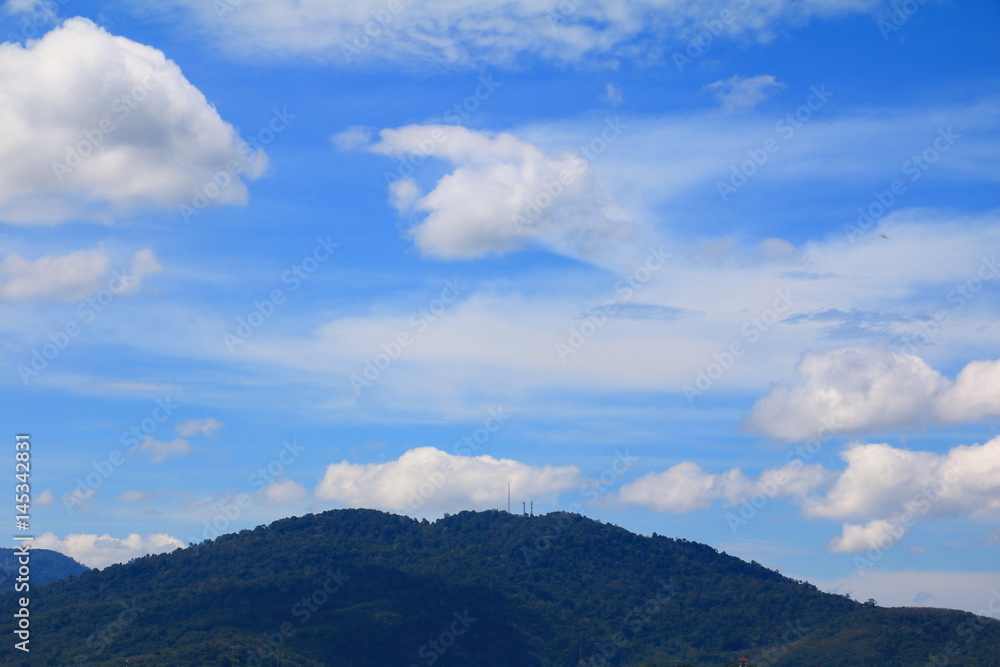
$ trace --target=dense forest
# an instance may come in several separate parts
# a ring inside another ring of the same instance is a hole
[[[80,574],[88,569],[73,559],[58,552],[46,549],[32,549],[30,566],[31,570],[30,576],[33,583],[39,585],[48,583]],[[13,583],[18,575],[19,563],[14,549],[0,547],[0,585],[4,591],[13,589]]]
[[[529,517],[496,511],[459,513],[432,523],[370,510],[338,510],[275,522],[161,555],[143,557],[33,589],[31,659],[8,655],[5,664],[62,665],[190,665],[471,666],[490,667],[640,665],[658,667],[688,665],[721,667],[745,657],[757,665],[1000,665],[1000,621],[952,610],[879,607],[830,594],[752,562],[748,563],[702,544],[659,536],[645,537],[574,514],[560,513]],[[16,607],[11,593],[2,602],[8,610]]]

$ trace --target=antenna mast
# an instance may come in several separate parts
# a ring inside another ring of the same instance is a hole
[[[507,509],[509,515],[510,513],[511,506],[510,487],[510,482],[508,482],[508,488]]]

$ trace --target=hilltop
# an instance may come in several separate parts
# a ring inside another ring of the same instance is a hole
[[[89,569],[72,558],[52,550],[38,548],[31,550],[31,582],[40,585],[79,575]],[[10,590],[17,575],[19,564],[14,548],[0,548],[0,585],[3,590]]]

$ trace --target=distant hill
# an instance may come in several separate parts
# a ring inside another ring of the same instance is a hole
[[[577,515],[560,513],[528,518],[497,511],[462,513],[431,523],[371,510],[339,510],[278,521],[168,554],[148,556],[51,584],[33,592],[31,664],[150,665],[265,665],[527,667],[724,665],[745,656],[760,665],[910,666],[928,664],[929,654],[947,655],[948,665],[999,666],[1000,622],[959,611],[876,607],[834,595],[694,542],[658,536],[645,537]],[[30,664],[13,655],[3,664]],[[14,603],[8,594],[2,603],[12,610]]]
[[[41,585],[78,575],[89,569],[75,560],[58,552],[46,549],[31,549],[31,583]],[[14,548],[0,548],[0,590],[8,591],[12,589],[19,565]]]

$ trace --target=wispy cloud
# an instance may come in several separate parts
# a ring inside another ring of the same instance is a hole
[[[784,84],[777,81],[773,75],[759,75],[751,77],[734,76],[728,79],[720,80],[705,86],[706,90],[713,91],[722,105],[723,110],[731,112],[753,109],[768,96],[772,89],[783,88]]]

